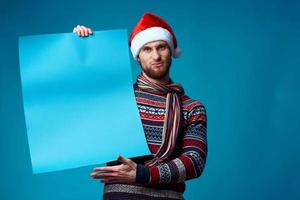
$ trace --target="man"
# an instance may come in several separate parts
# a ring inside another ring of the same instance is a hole
[[[171,80],[169,75],[169,71],[172,61],[172,56],[176,58],[180,56],[180,52],[174,32],[167,22],[161,18],[151,13],[145,13],[131,33],[129,45],[134,58],[140,65],[142,69],[142,73],[138,76],[137,81],[134,86],[136,100],[148,145],[154,157],[137,163],[130,159],[126,159],[118,155],[118,160],[121,164],[113,166],[97,167],[91,175],[94,179],[100,179],[105,185],[103,199],[183,199],[183,195],[185,188],[185,180],[195,178],[200,176],[204,168],[207,152],[206,127],[206,112],[203,104],[186,96],[182,87]],[[73,29],[80,36],[87,36],[92,34],[92,29],[82,26],[78,26]]]

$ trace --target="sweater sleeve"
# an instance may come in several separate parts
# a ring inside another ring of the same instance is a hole
[[[200,176],[201,175],[205,165],[207,153],[207,142],[206,131],[207,123],[206,112],[205,107],[201,104],[199,104],[193,108],[188,115],[188,123],[184,132],[181,151],[178,157],[166,163],[149,167],[149,174],[150,178],[148,179],[150,184],[164,184],[184,182],[186,180],[192,179]]]

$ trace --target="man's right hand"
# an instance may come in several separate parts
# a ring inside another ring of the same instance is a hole
[[[77,25],[75,28],[74,26],[73,33],[77,33],[78,36],[82,37],[86,37],[92,34],[93,34],[92,30],[89,28],[82,25]]]

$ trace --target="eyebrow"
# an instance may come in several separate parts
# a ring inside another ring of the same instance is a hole
[[[143,49],[146,48],[154,48],[152,47],[156,48],[160,46],[168,46],[166,43],[162,42],[160,43],[159,43],[154,46],[149,46],[145,45],[144,44]]]

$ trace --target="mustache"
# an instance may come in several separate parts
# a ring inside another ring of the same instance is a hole
[[[152,62],[149,63],[152,65],[164,64],[163,63],[162,61],[156,62],[158,61],[156,61]]]

